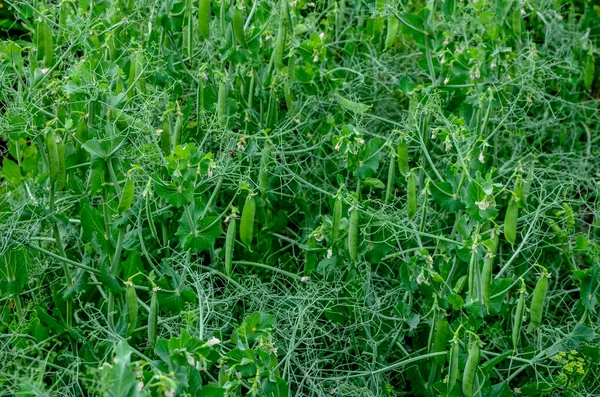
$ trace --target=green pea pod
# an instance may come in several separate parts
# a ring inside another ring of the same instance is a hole
[[[198,19],[198,28],[200,36],[205,39],[209,39],[210,35],[209,27],[211,14],[211,7],[210,0],[199,0]]]
[[[133,201],[135,185],[132,179],[127,179],[127,180],[123,189],[119,203],[118,208],[118,213],[121,214],[125,213],[131,206]]]
[[[342,209],[343,207],[341,199],[338,197],[336,197],[332,215],[332,224],[330,242],[330,247],[333,247],[337,240],[339,235],[340,226],[342,217]]]
[[[438,320],[434,340],[433,348],[433,352],[442,352],[446,351],[446,347],[449,340],[449,336],[451,336],[449,325],[447,320],[443,317]],[[445,355],[435,356],[435,359],[440,366],[444,366],[446,359]]]
[[[254,198],[250,192],[245,202],[242,213],[240,224],[240,239],[247,247],[251,246],[253,238],[254,221],[256,210],[256,202]]]
[[[398,144],[397,151],[397,158],[398,166],[400,173],[404,176],[408,176],[409,172],[408,151],[408,147],[405,141],[401,140]]]
[[[175,147],[181,143],[181,134],[183,126],[183,115],[181,111],[180,112],[179,104],[177,104],[177,114],[176,118],[175,127],[173,131],[172,139],[172,143]]]
[[[408,177],[407,192],[407,204],[408,218],[411,219],[416,215],[417,211],[417,194],[416,181],[416,177],[414,173],[410,173]]]
[[[479,345],[478,340],[473,340],[470,345],[467,359],[465,367],[463,374],[462,389],[464,396],[469,397],[473,397],[473,390],[475,378],[480,358],[480,349]]]
[[[340,106],[350,111],[361,114],[367,112],[371,107],[371,105],[367,105],[357,102],[352,101],[348,99],[336,94],[335,98]]]
[[[232,22],[234,35],[237,42],[242,48],[247,48],[247,43],[245,34],[244,29],[244,22],[241,8],[235,7],[234,8]]]
[[[522,327],[522,325],[525,306],[525,295],[526,287],[524,282],[522,279],[522,286],[519,292],[519,297],[517,305],[513,322],[512,337],[512,341],[514,350],[517,351]]]
[[[390,199],[391,198],[394,186],[395,171],[396,165],[395,167],[395,162],[393,156],[393,152],[390,157],[390,161],[388,171],[387,183],[385,197],[385,204],[389,203]]]
[[[311,273],[316,269],[318,260],[317,259],[317,255],[315,250],[305,250],[305,260],[304,273],[307,277]],[[307,243],[307,246],[311,248],[316,248],[317,246],[316,240],[311,232],[310,238],[309,236]]]
[[[270,149],[268,143],[263,150],[261,161],[258,179],[259,179],[259,188],[260,192],[264,195],[268,192],[268,179],[269,175],[268,168],[271,156]]]
[[[37,59],[43,61],[44,66],[48,68],[51,66],[53,58],[53,42],[52,31],[50,27],[44,19],[37,24],[36,31],[36,44],[38,52]]]
[[[219,85],[218,97],[217,110],[217,117],[222,127],[226,126],[227,122],[227,90],[228,92],[227,86],[227,82],[224,78]]]
[[[586,90],[590,90],[595,76],[595,60],[593,55],[589,54],[586,58],[585,66],[583,72],[583,76],[584,86]]]
[[[61,190],[64,188],[66,181],[66,173],[65,154],[65,150],[63,142],[61,138],[57,136],[56,148],[58,155],[58,172],[55,186],[56,190]]]
[[[504,223],[504,235],[507,241],[512,245],[515,243],[517,234],[518,207],[517,201],[513,199],[511,199],[506,212]]]
[[[453,390],[457,382],[458,376],[458,372],[459,346],[458,337],[456,333],[452,341],[452,345],[450,351],[450,356],[448,377],[447,388],[448,394]]]
[[[532,299],[530,309],[530,321],[529,325],[528,330],[531,331],[540,327],[542,323],[544,304],[545,300],[549,287],[549,273],[544,269],[543,273],[538,280],[535,287],[532,295]]]
[[[161,139],[161,148],[163,152],[166,156],[170,156],[172,149],[172,141],[171,136],[172,138],[171,124],[169,115],[165,115],[162,122],[162,129],[160,137]]]
[[[156,344],[157,334],[158,310],[157,287],[153,287],[151,294],[151,301],[149,310],[148,321],[148,342],[151,347]]]
[[[492,281],[493,259],[493,254],[490,250],[484,257],[484,263],[481,274],[481,294],[483,302],[486,307],[488,314],[490,310],[491,292]]]
[[[233,216],[231,216],[229,222],[226,238],[225,249],[225,268],[227,276],[231,278],[232,270],[232,263],[236,230],[236,218]]]
[[[283,18],[281,18],[277,35],[275,43],[275,47],[273,52],[273,56],[274,64],[277,70],[280,70],[283,66],[283,55],[285,47],[286,33],[286,26],[284,22]]]
[[[388,24],[387,33],[385,41],[385,49],[386,49],[392,46],[395,41],[396,38],[398,33],[399,24],[399,20],[393,15],[388,17]]]
[[[292,84],[294,80],[295,74],[295,57],[293,53],[291,53],[288,59],[287,73],[287,77],[284,82],[284,94],[288,111],[288,113],[294,113],[294,106],[295,100],[294,95],[292,91]]]
[[[57,137],[54,131],[51,130],[46,133],[46,143],[49,165],[49,173],[51,186],[54,187],[58,179],[60,170],[60,165],[59,152],[57,144]]]
[[[357,206],[356,206],[350,210],[350,217],[348,229],[348,249],[351,261],[356,261],[358,257],[358,244],[359,230],[360,214]]]
[[[128,329],[127,334],[129,335],[132,333],[136,326],[138,318],[138,309],[137,296],[132,282],[128,280],[126,290],[126,301],[128,313]]]

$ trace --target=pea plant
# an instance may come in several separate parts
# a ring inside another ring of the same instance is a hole
[[[600,6],[588,0],[318,0],[8,0],[0,3],[0,342],[0,396],[212,396],[588,396],[600,394],[600,346],[598,304],[600,289],[600,140]]]

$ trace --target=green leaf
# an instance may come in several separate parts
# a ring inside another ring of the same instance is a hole
[[[7,158],[3,158],[3,173],[6,179],[10,182],[15,185],[20,185],[22,181],[22,177],[20,167],[14,162]]]
[[[136,368],[132,365],[131,360],[132,349],[123,339],[115,348],[115,358],[112,366],[104,367],[106,372],[103,382],[106,388],[104,395],[106,397],[118,396],[139,397],[148,395],[146,391],[138,389],[138,381],[136,377]]]
[[[190,212],[193,212],[193,217],[191,220],[185,211],[179,221],[179,227],[175,235],[179,238],[181,246],[185,249],[190,249],[198,253],[210,249],[213,245],[216,239],[221,233],[221,223],[218,217],[211,216],[200,219],[202,212],[198,210],[194,210],[192,205]]]
[[[376,189],[383,189],[385,188],[385,184],[380,180],[376,178],[368,177],[370,178],[366,178],[363,182],[363,186],[364,186]]]
[[[155,190],[158,196],[165,200],[168,203],[178,208],[193,201],[194,197],[194,188],[192,180],[184,180],[183,183],[179,184],[172,182],[168,185],[164,185],[158,182],[155,186]]]
[[[354,176],[364,179],[368,178],[375,174],[379,166],[379,164],[382,158],[382,149],[384,145],[382,140],[378,138],[372,138],[365,146],[361,152],[359,157],[358,164],[354,172]]]
[[[450,212],[456,212],[465,208],[465,205],[462,201],[458,194],[454,192],[451,184],[447,182],[433,182],[430,184],[430,188],[433,199],[440,205],[443,210]]]
[[[91,242],[95,235],[99,242],[106,241],[104,219],[101,213],[95,208],[91,206],[85,201],[82,206],[80,218],[83,235],[86,242]]]
[[[11,250],[0,256],[0,291],[7,295],[17,295],[21,293],[22,289],[28,282],[28,275],[29,257],[27,251],[23,249]]]
[[[111,147],[110,143],[106,142],[99,142],[95,140],[89,140],[83,144],[82,148],[92,155],[104,159],[106,159],[109,155],[111,151]]]

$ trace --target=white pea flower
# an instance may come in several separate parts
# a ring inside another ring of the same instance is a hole
[[[311,278],[307,276],[303,276],[300,281],[302,282],[306,282]]]
[[[332,250],[330,247],[327,252],[327,259],[331,258],[332,256]]]
[[[491,203],[486,200],[482,200],[484,201],[478,201],[474,203],[479,207],[479,209],[483,211],[487,210],[488,209]]]
[[[484,157],[483,152],[480,152],[478,159],[481,163],[484,163],[485,161]]]
[[[219,338],[213,337],[212,338],[208,340],[205,344],[207,347],[211,347],[217,345],[218,345],[222,342],[218,339]]]

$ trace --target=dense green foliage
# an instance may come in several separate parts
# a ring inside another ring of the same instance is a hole
[[[0,395],[88,396],[260,396],[423,396],[600,395],[600,350],[598,299],[600,288],[600,134],[600,7],[586,0],[368,0],[238,0],[34,0],[10,0],[0,8],[0,154]]]

